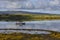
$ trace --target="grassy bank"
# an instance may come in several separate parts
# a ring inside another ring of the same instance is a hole
[[[37,15],[39,14],[19,14],[9,15],[5,14],[7,15],[0,15],[0,20],[12,21],[26,21],[39,20],[60,20],[60,15],[53,15],[41,14]],[[13,20],[11,20],[11,19],[12,19]]]
[[[33,20],[60,20],[60,15],[33,15]]]
[[[0,40],[60,40],[60,33],[57,32],[55,33],[56,32],[49,34],[27,34],[21,33],[17,33],[5,34],[1,34],[0,32]]]

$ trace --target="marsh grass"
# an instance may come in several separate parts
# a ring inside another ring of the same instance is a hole
[[[0,40],[60,40],[60,33],[56,32],[54,32],[50,34],[30,34],[20,33],[16,33],[6,34],[0,33]]]
[[[60,20],[60,15],[53,15],[41,14],[37,15],[39,14],[14,14],[10,15],[0,15],[0,20],[12,21],[31,21],[36,20],[34,21],[46,20]],[[13,20],[11,20],[11,19],[12,19]]]

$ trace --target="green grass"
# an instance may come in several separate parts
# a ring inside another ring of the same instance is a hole
[[[37,21],[44,20],[60,20],[60,15],[53,15],[41,14],[21,14],[19,15],[30,16],[32,18],[28,21],[33,20]],[[18,15],[18,14],[17,13],[17,15]]]
[[[37,15],[39,14],[18,14],[20,15],[16,14],[14,15],[0,15],[0,20],[12,21],[31,21],[36,20],[34,21],[46,20],[60,20],[60,15],[53,15],[41,14]],[[11,20],[11,19],[12,19],[13,20]]]

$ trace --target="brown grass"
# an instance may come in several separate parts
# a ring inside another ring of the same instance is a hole
[[[27,34],[21,33],[17,33],[5,34],[0,33],[0,40],[60,40],[60,33],[56,33],[46,34]]]

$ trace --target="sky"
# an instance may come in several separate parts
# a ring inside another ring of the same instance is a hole
[[[44,12],[55,13],[59,14],[60,12],[60,0],[0,0],[0,11],[22,11],[20,10],[25,11],[40,12]]]

